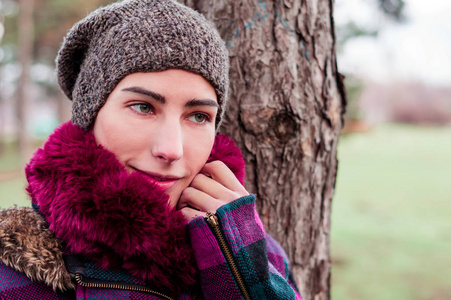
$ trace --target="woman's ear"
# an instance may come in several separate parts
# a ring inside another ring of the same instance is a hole
[[[245,163],[240,150],[236,145],[226,134],[220,134],[216,136],[214,144],[209,158],[207,162],[210,162],[215,160],[219,160],[225,163],[228,168],[233,172],[240,183],[244,185],[245,175]]]

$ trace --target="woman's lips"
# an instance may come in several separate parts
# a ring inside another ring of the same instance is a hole
[[[148,182],[154,184],[158,186],[164,190],[167,190],[171,188],[177,183],[180,178],[180,177],[169,175],[164,175],[153,173],[147,172],[134,168],[132,168],[136,171],[143,175],[144,175]]]

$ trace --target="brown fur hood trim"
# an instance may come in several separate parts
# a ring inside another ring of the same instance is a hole
[[[24,274],[33,281],[38,281],[42,282],[56,290],[64,291],[70,289],[75,289],[75,285],[71,282],[71,277],[66,268],[63,260],[60,242],[56,239],[54,233],[48,228],[48,224],[43,216],[31,208],[25,207],[19,208],[16,207],[4,210],[0,210],[0,260],[6,265]]]

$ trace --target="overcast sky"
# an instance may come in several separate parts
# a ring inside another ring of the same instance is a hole
[[[407,80],[419,80],[433,84],[451,86],[451,0],[405,0],[405,13],[407,20],[399,25],[388,19],[378,12],[376,5],[377,0],[336,0],[335,13],[335,21],[338,26],[354,20],[358,25],[371,29],[377,27],[381,28],[378,37],[363,37],[350,40],[339,55],[338,63],[341,72],[358,74],[382,82],[396,79]]]

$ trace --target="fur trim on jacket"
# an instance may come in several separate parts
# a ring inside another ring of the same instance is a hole
[[[168,195],[156,186],[151,186],[140,173],[128,173],[113,154],[96,143],[93,135],[68,122],[59,127],[49,138],[43,148],[38,150],[26,168],[26,173],[29,184],[27,188],[33,203],[38,206],[56,237],[65,242],[68,252],[83,256],[94,261],[102,268],[124,269],[134,276],[175,293],[195,283],[198,276],[198,272],[186,231],[186,223],[181,212],[170,208],[168,204]],[[221,134],[216,139],[210,160],[222,160],[235,174],[240,181],[244,182],[244,163],[240,151],[231,140]]]
[[[14,208],[0,210],[0,259],[3,263],[17,271],[24,273],[27,277],[34,281],[40,281],[56,290],[63,291],[76,288],[71,281],[71,277],[66,268],[62,257],[61,244],[55,237],[54,233],[48,228],[48,224],[43,216],[31,208]]]

